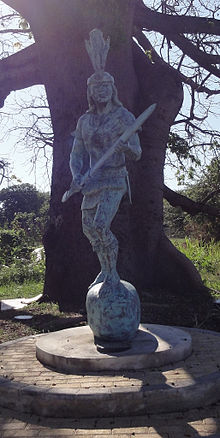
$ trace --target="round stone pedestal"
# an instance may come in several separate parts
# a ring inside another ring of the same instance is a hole
[[[105,341],[112,343],[116,342],[117,346],[115,349],[120,350],[120,341],[122,344],[122,350],[129,347],[129,342],[133,339],[137,332],[140,322],[140,301],[136,290],[133,285],[125,281],[121,281],[115,286],[107,282],[97,284],[90,289],[87,294],[86,303],[87,315],[88,323],[94,335],[96,342],[101,343]],[[114,345],[109,350],[114,351]]]
[[[107,370],[135,370],[155,367],[159,367],[182,360],[191,354],[191,335],[181,329],[174,327],[155,325],[148,325],[144,324],[139,326],[137,334],[133,340],[129,349],[121,352],[113,352],[106,354],[100,353],[95,347],[92,330],[87,326],[62,330],[41,337],[37,340],[36,347],[36,353],[37,357],[42,363],[60,371],[73,372]]]

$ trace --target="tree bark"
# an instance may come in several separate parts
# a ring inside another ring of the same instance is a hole
[[[138,7],[136,8],[135,25],[143,29],[149,30],[148,29],[157,31],[163,34],[169,33],[172,29],[172,33],[181,34],[186,33],[191,34],[202,33],[214,35],[220,35],[220,21],[216,19],[203,17],[191,16],[175,15],[171,15],[160,13],[148,8],[144,5],[143,0],[137,0]]]
[[[181,206],[182,210],[188,213],[192,216],[193,216],[199,213],[203,213],[211,216],[218,217],[220,216],[220,210],[214,206],[205,203],[210,199],[210,198],[219,192],[219,190],[217,190],[207,196],[207,198],[199,202],[200,201],[194,201],[185,196],[175,192],[169,188],[165,186],[164,187],[163,191],[164,193],[164,197],[172,206],[176,207]]]
[[[11,91],[22,89],[30,86],[43,83],[42,77],[41,77],[38,59],[38,49],[37,44],[34,44],[6,58],[5,58],[0,61],[0,107],[4,106],[4,101]]]

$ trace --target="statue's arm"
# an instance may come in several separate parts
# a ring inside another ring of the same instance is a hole
[[[132,135],[128,141],[128,144],[126,150],[125,148],[125,152],[126,158],[131,159],[136,161],[140,159],[141,157],[142,152],[139,137],[136,133]]]
[[[116,149],[117,152],[121,152],[120,151],[125,153],[126,158],[131,159],[136,161],[140,159],[141,157],[142,152],[139,137],[137,133],[134,133],[129,139],[126,143],[120,142]],[[124,124],[124,130],[128,127],[134,124],[135,119],[134,115],[124,108],[121,108],[121,122],[123,126]]]
[[[84,164],[85,149],[83,139],[81,133],[81,125],[80,121],[79,121],[76,128],[75,137],[73,144],[72,150],[70,156],[70,169],[72,174],[73,182],[79,185],[81,184],[82,175],[82,171]]]

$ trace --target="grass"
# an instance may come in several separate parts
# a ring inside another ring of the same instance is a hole
[[[0,300],[5,299],[27,298],[30,298],[42,293],[43,289],[43,283],[41,282],[26,282],[22,284],[18,284],[14,282],[13,282],[6,285],[4,285],[0,286]]]
[[[220,296],[220,242],[216,242],[212,241],[208,243],[206,243],[193,239],[186,238],[184,239],[172,239],[173,244],[191,260],[199,271],[201,276],[204,283],[211,291],[214,296]]]

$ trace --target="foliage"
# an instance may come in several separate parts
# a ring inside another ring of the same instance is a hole
[[[10,264],[15,260],[19,258],[28,258],[32,249],[28,245],[25,238],[25,234],[23,230],[18,231],[7,229],[0,229],[0,263],[6,265]]]
[[[38,192],[34,187],[28,184],[20,184],[22,185],[13,186],[7,189],[3,189],[0,193],[0,199],[2,203],[0,207],[1,228],[0,229],[0,264],[7,265],[7,266],[17,262],[18,259],[25,259],[30,260],[33,249],[42,245],[42,238],[47,221],[48,209],[48,204],[49,194]]]
[[[196,172],[197,167],[202,164],[194,149],[189,141],[182,137],[178,134],[174,132],[170,132],[168,141],[167,146],[167,152],[169,156],[168,159],[170,165],[172,166],[171,159],[172,156],[175,155],[177,162],[176,177],[179,185],[184,184],[187,178],[192,181]]]
[[[184,238],[186,239],[175,240],[174,238],[173,242],[177,248],[187,256],[194,264],[197,268],[206,286],[212,289],[220,292],[220,242],[216,243],[213,241],[208,242],[210,243],[205,243],[195,239]]]
[[[197,183],[193,185],[188,187],[186,191],[187,196],[193,199],[201,201],[205,203],[213,205],[220,210],[220,160],[216,158],[211,161],[211,163],[206,168],[204,175],[201,177]],[[195,234],[196,231],[200,233],[200,238],[207,240],[211,238],[218,240],[220,240],[220,217],[208,217],[204,215],[200,214],[192,218],[187,216],[186,232],[193,233]]]
[[[36,245],[41,245],[43,233],[44,231],[47,218],[47,211],[43,212],[40,212],[38,216],[34,213],[17,213],[14,219],[11,224],[12,229],[18,232],[23,231],[25,235],[26,243],[30,246],[36,247]]]
[[[21,260],[18,260],[9,266],[9,267],[5,265],[0,267],[0,286],[12,284],[12,283],[21,284],[29,282],[42,282],[44,279],[45,267],[45,263],[43,259],[39,262],[31,262],[22,258]]]
[[[211,239],[220,240],[220,221],[219,217],[205,215],[200,213],[194,216],[188,214],[183,212],[180,207],[175,208],[171,207],[165,200],[164,205],[164,222],[167,227],[167,234],[171,237],[183,237],[187,235],[200,240],[208,241]],[[205,169],[204,173],[196,183],[190,185],[184,190],[178,192],[194,200],[215,206],[220,210],[220,161],[216,158],[211,161],[211,163]]]
[[[30,184],[21,184],[17,185],[14,185],[10,187],[0,190],[0,201],[1,205],[0,210],[1,215],[0,217],[1,221],[1,225],[4,225],[6,222],[10,224],[14,220],[16,213],[33,213],[38,214],[43,205],[48,198],[48,195],[45,194],[38,191],[35,187]]]
[[[38,283],[44,281],[45,265],[45,260],[35,261],[32,252],[37,246],[42,245],[42,238],[47,219],[48,201],[48,194],[39,192],[32,186],[28,184],[22,184],[18,186],[13,186],[0,192],[0,199],[2,203],[0,209],[2,224],[0,231],[0,286],[8,287],[33,282]]]

